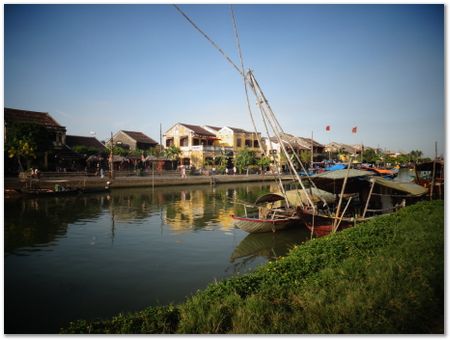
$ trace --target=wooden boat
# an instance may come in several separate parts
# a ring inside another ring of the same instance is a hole
[[[327,207],[317,207],[314,209],[307,207],[298,209],[298,214],[309,230],[317,236],[324,236],[339,229],[343,229],[354,226],[358,223],[369,220],[377,216],[394,212],[408,204],[413,203],[420,199],[426,194],[427,190],[420,186],[413,183],[405,182],[397,182],[376,176],[368,176],[366,172],[355,170],[351,170],[346,174],[344,174],[345,170],[341,173],[336,172],[322,174],[313,179],[319,187],[326,188],[330,190],[334,189],[333,193],[338,197],[342,204],[337,208],[332,203]],[[343,176],[348,177],[344,187],[342,180]]]
[[[255,233],[274,232],[285,229],[296,222],[299,222],[299,217],[295,215],[290,216],[284,215],[285,211],[278,211],[282,214],[279,215],[275,214],[267,218],[260,218],[260,216],[255,216],[239,217],[231,214],[231,216],[235,222],[235,226],[244,231],[250,233]],[[272,211],[275,213],[277,211]]]
[[[428,194],[431,198],[435,198],[442,199],[444,196],[444,161],[436,159],[436,160],[429,162],[418,164],[415,167],[415,183],[422,186],[428,190]]]
[[[391,178],[391,179],[398,175],[398,171],[394,171],[392,170],[375,167],[361,167],[362,170],[373,172],[375,175],[380,176],[386,178]]]

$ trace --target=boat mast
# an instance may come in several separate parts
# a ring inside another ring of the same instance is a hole
[[[251,70],[249,70],[246,75],[247,81],[254,94],[257,99],[257,103],[263,115],[273,131],[288,162],[289,167],[303,190],[310,206],[315,209],[314,205],[297,171],[296,170],[291,158],[288,153],[281,137],[282,129],[271,108],[263,92],[255,78]],[[299,201],[303,204],[301,200]]]

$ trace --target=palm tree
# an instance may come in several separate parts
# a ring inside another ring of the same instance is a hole
[[[174,161],[178,159],[181,153],[181,152],[180,148],[176,147],[175,145],[171,145],[164,150],[164,156],[173,161]],[[172,164],[172,171],[173,169],[173,162]]]

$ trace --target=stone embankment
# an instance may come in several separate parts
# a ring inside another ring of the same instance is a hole
[[[265,182],[269,183],[274,181],[274,177],[270,175],[226,175],[204,176],[189,176],[185,179],[178,176],[157,176],[136,176],[118,177],[111,180],[107,177],[81,176],[72,177],[68,176],[60,177],[47,177],[39,179],[36,183],[42,188],[53,188],[57,184],[72,187],[103,188],[109,180],[111,189],[117,188],[173,186],[184,185],[195,185],[233,183],[258,182]],[[4,185],[5,189],[18,189],[25,186],[25,182],[21,182],[18,178],[4,178]],[[282,179],[286,180],[291,179],[290,177],[286,176]]]

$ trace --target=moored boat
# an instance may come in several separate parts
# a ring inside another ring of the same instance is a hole
[[[57,190],[42,188],[35,188],[33,189],[24,188],[17,190],[22,194],[28,196],[39,196],[37,197],[46,196],[61,196],[72,195],[76,195],[80,193],[80,189],[74,189],[70,188],[63,190]]]
[[[251,216],[244,217],[240,217],[233,215],[231,216],[235,222],[235,226],[244,231],[250,233],[255,233],[274,232],[285,229],[291,225],[294,224],[300,220],[298,216],[293,216],[275,215],[270,218],[263,219],[258,216],[251,217]]]

